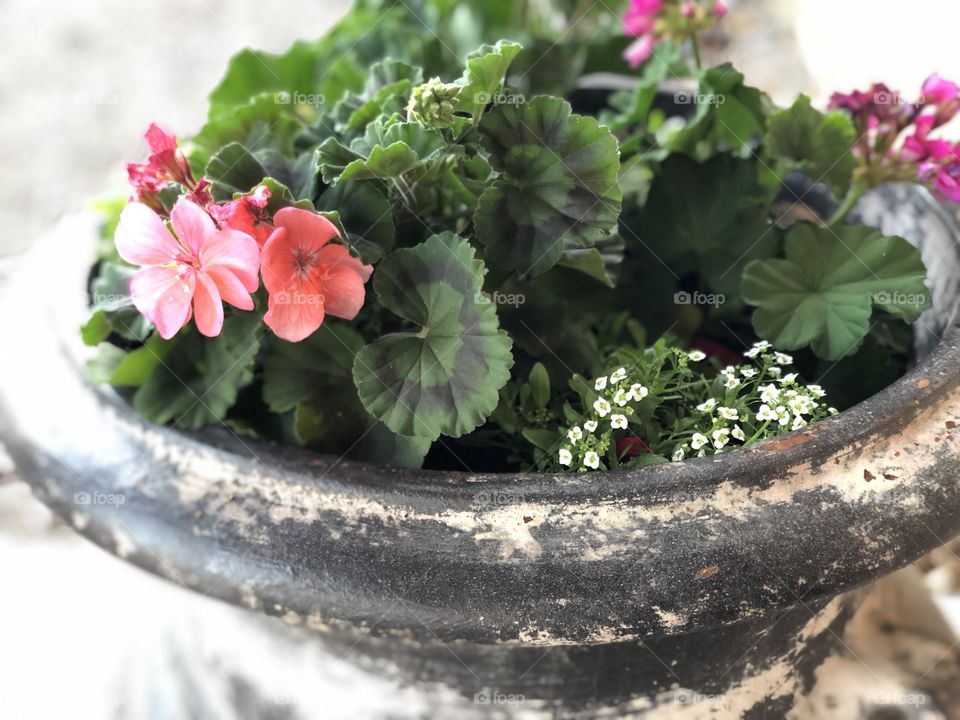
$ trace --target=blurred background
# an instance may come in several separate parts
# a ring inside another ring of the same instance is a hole
[[[123,0],[0,0],[0,27],[5,28],[0,93],[0,280],[15,269],[16,257],[63,214],[79,210],[94,196],[125,190],[124,162],[143,158],[142,132],[153,120],[187,136],[203,124],[207,96],[233,53],[246,45],[279,52],[296,39],[322,35],[348,8],[348,0],[166,0],[152,3]],[[172,587],[106,554],[64,529],[28,492],[0,451],[0,719],[71,717],[77,719],[177,717],[175,695],[184,689],[165,687],[159,669],[170,657],[157,648],[193,646],[184,668],[209,657],[201,644],[218,633],[238,647],[257,650],[261,630],[238,617],[241,612]],[[721,36],[711,49],[711,60],[732,60],[751,82],[784,103],[801,90],[822,102],[835,90],[848,90],[881,80],[909,95],[918,94],[923,79],[933,71],[956,80],[960,75],[955,35],[960,9],[955,0],[915,0],[907,7],[892,0],[744,0],[733,2]],[[376,683],[344,665],[316,656],[311,667],[324,667],[329,690],[326,717],[386,717],[402,697],[405,717],[417,715],[416,700],[406,691]],[[960,571],[955,545],[926,558],[906,581],[930,588],[960,630],[960,606],[953,597]],[[248,717],[286,717],[282,690],[266,709],[251,703]],[[240,699],[245,688],[235,683],[224,687],[225,695]],[[146,707],[162,707],[168,702],[169,714],[147,714]],[[295,677],[277,683],[277,687],[296,688]],[[363,686],[364,699],[359,702],[354,689]],[[222,717],[215,707],[204,717]],[[237,638],[237,626],[249,634]]]

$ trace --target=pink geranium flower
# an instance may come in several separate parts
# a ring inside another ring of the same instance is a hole
[[[288,206],[278,211],[274,217],[275,229],[264,246],[262,269],[264,285],[269,293],[269,305],[264,321],[278,337],[293,342],[298,342],[308,337],[322,325],[326,314],[346,319],[354,319],[365,301],[365,284],[372,272],[372,267],[351,256],[346,247],[329,242],[340,235],[337,228],[324,217],[313,212]]]
[[[176,137],[153,123],[149,127],[145,135],[150,154],[146,163],[128,163],[127,168],[128,177],[132,190],[131,201],[142,202],[161,212],[163,208],[156,196],[169,182],[176,182],[189,190],[191,199],[203,206],[212,202],[208,181],[202,178],[199,182],[195,180],[186,159],[179,150]]]
[[[220,225],[244,232],[254,238],[261,248],[274,230],[267,207],[271,195],[270,190],[265,186],[260,186],[250,194],[229,202],[217,205],[211,205],[208,210],[212,216]]]
[[[179,199],[171,213],[172,234],[158,214],[144,204],[131,202],[122,212],[115,237],[118,253],[125,261],[143,267],[131,278],[130,291],[134,305],[153,324],[163,339],[171,338],[195,316],[198,330],[205,336],[214,337],[221,332],[224,316],[223,301],[243,310],[253,310],[254,304],[251,295],[258,287],[259,250],[255,241],[245,233],[230,229],[218,229],[213,220],[200,206],[188,199]]]
[[[644,62],[650,58],[653,53],[656,44],[653,36],[649,34],[640,37],[628,46],[623,55],[629,66],[633,69],[640,67]]]

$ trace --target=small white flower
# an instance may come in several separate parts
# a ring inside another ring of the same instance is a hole
[[[634,399],[639,401],[647,397],[650,391],[644,386],[638,383],[631,385],[630,392]]]
[[[627,416],[620,414],[613,414],[610,419],[612,429],[625,429],[628,425]]]
[[[695,433],[692,437],[690,445],[693,450],[699,450],[709,443],[708,438],[704,435],[700,433]]]
[[[820,398],[825,397],[826,393],[821,386],[815,384],[813,385],[808,385],[807,390],[815,397]]]
[[[700,362],[706,359],[706,354],[698,350],[694,350],[687,354],[688,359],[693,362]]]
[[[777,420],[777,414],[768,404],[762,404],[759,409],[756,418],[758,422],[763,422]]]
[[[808,422],[803,418],[799,416],[796,416],[792,424],[791,429],[795,431],[807,426]]]
[[[772,403],[779,399],[780,393],[779,389],[772,384],[767,384],[759,388],[761,392],[760,396],[762,403]]]
[[[584,423],[584,429],[588,432],[592,433],[596,431],[598,426],[598,422],[594,420],[590,420],[585,422]]]
[[[600,460],[599,455],[594,451],[588,451],[585,456],[583,463],[585,467],[592,469],[599,469]]]
[[[788,389],[783,391],[781,397],[788,399],[796,398],[799,394],[797,390],[793,389]]]
[[[595,390],[600,391],[604,390],[607,386],[607,382],[608,380],[606,376],[595,379]]]
[[[774,352],[774,361],[779,365],[790,365],[794,362],[792,356],[785,354],[781,352]]]
[[[739,411],[735,408],[721,407],[717,409],[720,417],[726,420],[739,420]]]
[[[790,423],[792,417],[789,411],[786,407],[782,406],[778,406],[776,409],[776,414],[778,422],[781,426],[785,426]]]
[[[728,377],[723,385],[728,389],[733,389],[737,388],[740,384],[740,382],[737,378],[733,377]]]
[[[831,415],[836,415],[840,412],[834,407],[829,407],[827,412]]]
[[[811,413],[816,405],[809,397],[803,396],[798,396],[789,400],[787,404],[789,408],[794,415],[799,416],[809,414]]]
[[[775,378],[779,378],[782,373],[782,368],[773,366],[767,369],[767,373]]]
[[[736,377],[736,368],[732,366],[728,366],[720,370],[720,374],[726,377]]]
[[[714,447],[719,450],[726,446],[728,444],[730,435],[730,430],[726,428],[722,428],[712,432]]]
[[[561,449],[559,452],[559,463],[564,466],[569,466],[572,462],[573,457],[571,452],[567,449]]]
[[[746,351],[744,355],[749,358],[754,358],[762,352],[770,347],[770,343],[766,341],[760,341],[762,342],[755,343],[750,350]]]
[[[711,412],[717,405],[717,400],[711,398],[697,406],[696,405],[696,409],[701,412]]]
[[[677,446],[673,453],[672,458],[673,462],[678,462],[683,460],[685,456],[685,452],[683,446]]]
[[[603,398],[599,398],[594,402],[593,407],[600,417],[605,417],[611,410],[611,405],[607,400]]]
[[[576,444],[583,436],[583,432],[579,426],[575,426],[568,431],[567,436],[571,443]]]
[[[741,373],[743,377],[748,379],[753,377],[757,375],[757,370],[753,368],[749,367],[741,367]]]
[[[626,406],[629,401],[632,397],[632,395],[629,390],[620,389],[615,393],[614,400],[615,404],[621,407]]]
[[[741,427],[737,423],[731,431],[731,436],[736,439],[742,442],[746,440],[745,434]]]
[[[621,367],[612,373],[610,377],[610,383],[614,385],[618,384],[625,379],[627,374],[626,369]]]
[[[795,383],[798,376],[797,373],[789,373],[781,379],[781,383],[785,385],[789,385]]]

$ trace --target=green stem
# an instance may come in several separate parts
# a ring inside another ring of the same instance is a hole
[[[827,227],[832,227],[843,221],[844,219],[862,197],[868,188],[867,183],[861,180],[852,184],[846,196],[838,209],[827,222]]]
[[[691,36],[692,49],[695,63],[698,71],[702,70],[702,64],[698,39],[696,33]]]
[[[767,420],[754,435],[747,440],[744,444],[747,445],[751,444],[760,438],[766,430],[772,421],[771,420]]]

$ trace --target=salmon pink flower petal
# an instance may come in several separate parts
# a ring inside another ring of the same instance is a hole
[[[271,194],[268,188],[260,185],[254,192],[248,195],[220,205],[211,205],[208,210],[217,222],[223,227],[227,227],[244,232],[254,238],[261,248],[273,230],[273,226],[270,222],[270,214],[267,207]]]
[[[364,282],[360,275],[346,266],[336,266],[331,266],[322,280],[325,300],[324,309],[328,314],[348,320],[354,319],[362,307],[365,299],[365,293]]]
[[[365,284],[373,269],[351,256],[345,247],[328,243],[339,234],[335,226],[319,214],[289,206],[277,212],[274,219],[276,228],[263,247],[262,270],[264,285],[269,293],[268,310],[263,319],[278,337],[295,343],[304,339],[321,327],[327,313],[350,319],[356,316],[365,301]]]
[[[115,236],[115,242],[118,253],[123,260],[136,265],[164,265],[175,261],[182,252],[181,246],[171,234],[161,218],[152,210],[144,204],[134,202],[127,205],[121,213]]]
[[[214,265],[206,268],[206,273],[214,282],[223,300],[241,310],[250,311],[254,309],[255,304],[247,286],[233,269],[220,265]],[[259,285],[259,280],[254,278],[255,285]]]
[[[196,285],[196,277],[192,270],[184,273],[176,266],[156,266],[145,268],[135,273],[131,280],[130,291],[133,302],[140,313],[156,326],[158,332],[163,339],[171,339],[191,318],[191,305]]]
[[[214,280],[203,271],[196,274],[197,280],[193,303],[194,313],[197,327],[200,333],[208,337],[215,337],[219,335],[222,329],[224,318],[223,304],[220,293]]]
[[[226,229],[213,233],[199,252],[199,258],[205,270],[221,267],[229,270],[240,282],[249,295],[259,287],[259,277],[260,251],[256,243],[248,234],[233,229]]]

